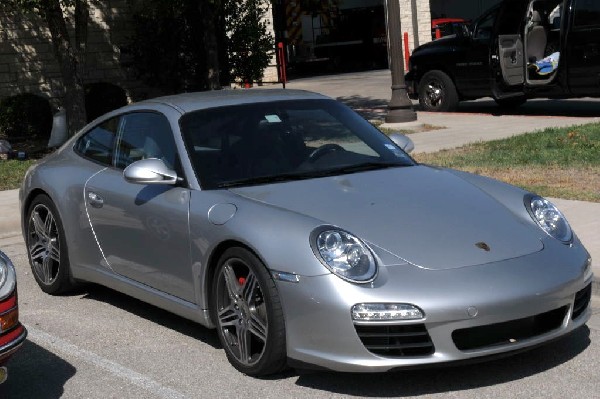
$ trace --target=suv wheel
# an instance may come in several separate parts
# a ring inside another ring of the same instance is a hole
[[[456,110],[459,100],[455,85],[450,77],[442,71],[434,70],[426,73],[422,78],[420,82],[418,91],[419,95],[419,103],[424,111],[442,112]]]

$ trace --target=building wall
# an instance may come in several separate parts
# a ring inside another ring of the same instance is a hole
[[[58,106],[58,100],[63,94],[59,66],[54,55],[49,31],[45,28],[46,24],[35,15],[24,15],[16,11],[0,11],[0,98],[27,92],[41,95],[50,99],[54,106]],[[128,21],[130,17],[126,0],[100,0],[89,3],[90,11],[90,21],[88,25],[86,58],[80,67],[84,83],[99,82],[108,82],[124,88],[130,99],[134,100],[144,96],[148,90],[121,67],[121,46],[125,44],[130,33]]]
[[[415,1],[417,17],[417,27],[413,26],[412,0],[399,0],[400,4],[401,20],[402,33],[407,32],[409,39],[409,48],[411,52],[416,46],[416,42],[420,45],[425,43],[431,41],[431,17],[430,4],[429,0],[414,0]],[[417,41],[414,38],[417,37]]]
[[[268,83],[273,83],[278,81],[278,76],[276,55],[277,54],[273,53],[271,58],[270,65],[265,69],[263,77],[263,82]],[[273,37],[275,37],[273,16],[273,12],[271,3],[270,3],[268,12],[267,12],[263,21],[266,22],[268,30]]]

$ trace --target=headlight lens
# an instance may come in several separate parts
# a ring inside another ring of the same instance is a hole
[[[316,251],[325,265],[334,273],[340,277],[350,281],[362,283],[372,281],[376,275],[377,271],[377,266],[374,258],[371,252],[365,244],[359,239],[353,235],[344,231],[335,229],[321,231],[316,237]]]
[[[570,243],[572,239],[572,232],[571,228],[563,214],[550,201],[538,196],[530,196],[525,202],[525,203],[532,218],[545,233],[564,243]]]

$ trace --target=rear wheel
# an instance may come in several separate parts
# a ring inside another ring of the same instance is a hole
[[[443,72],[438,70],[428,71],[421,79],[418,87],[419,99],[419,103],[424,111],[431,111],[438,112],[451,111],[457,108],[459,101],[458,94],[455,86],[451,78]]]
[[[230,248],[220,258],[213,282],[211,308],[212,316],[217,326],[218,335],[230,363],[239,371],[252,376],[261,376],[279,372],[286,366],[285,330],[283,312],[275,284],[263,263],[251,252],[242,248]]]
[[[35,280],[44,292],[55,295],[63,293],[73,288],[71,280],[67,245],[63,226],[55,206],[50,198],[45,195],[39,195],[32,202],[27,213],[26,232],[26,242],[29,260]]]

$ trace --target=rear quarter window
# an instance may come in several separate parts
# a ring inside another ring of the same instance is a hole
[[[75,152],[83,157],[99,163],[106,166],[110,166],[112,163],[113,151],[118,125],[118,117],[104,122],[86,133],[81,137],[77,141],[74,148]]]

